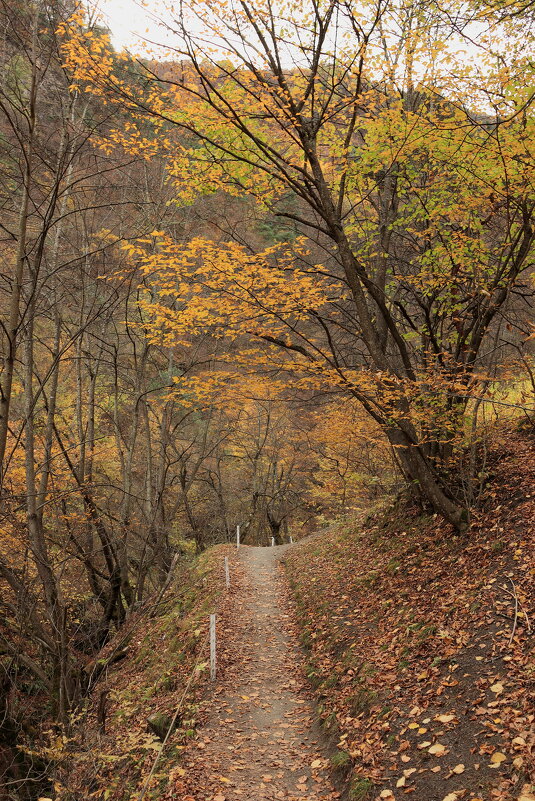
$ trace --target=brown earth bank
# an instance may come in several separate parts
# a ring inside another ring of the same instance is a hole
[[[490,455],[482,511],[475,515],[466,536],[459,537],[437,516],[425,517],[404,505],[359,521],[335,526],[304,541],[284,556],[303,645],[308,655],[307,675],[314,686],[324,729],[337,739],[338,751],[331,760],[347,770],[346,794],[351,800],[413,798],[417,801],[498,800],[535,801],[534,628],[535,441],[532,433],[509,432],[505,442]]]
[[[70,732],[66,735],[52,729],[42,732],[40,754],[48,757],[52,766],[50,786],[46,794],[56,801],[129,801],[143,794],[146,801],[154,801],[164,796],[182,770],[181,760],[189,742],[195,737],[199,702],[212,689],[206,662],[209,615],[215,612],[224,614],[227,606],[232,606],[236,587],[225,588],[224,558],[233,552],[229,546],[219,545],[204,552],[198,559],[186,561],[177,568],[174,580],[164,597],[138,611],[118,634],[102,651],[94,665],[106,665],[118,649],[124,653],[124,657],[103,670],[89,698],[73,717]],[[176,719],[164,749],[161,742],[176,713]]]

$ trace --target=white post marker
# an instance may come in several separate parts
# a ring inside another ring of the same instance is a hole
[[[236,533],[236,537],[237,549],[239,549],[240,545],[240,525],[237,525]]]
[[[226,587],[229,588],[230,584],[230,580],[229,567],[228,558],[226,555],[224,560],[225,566],[225,571]]]
[[[290,544],[293,544],[293,539],[291,535],[290,536]]]
[[[210,618],[210,677],[213,682],[216,677],[216,615],[211,613]]]
[[[273,536],[271,539],[271,544],[273,548],[275,545],[275,539]]]

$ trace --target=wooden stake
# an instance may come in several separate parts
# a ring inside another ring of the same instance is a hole
[[[225,564],[225,571],[226,587],[229,588],[230,586],[230,580],[229,567],[228,558],[226,555],[224,560]]]
[[[211,613],[210,618],[210,677],[213,682],[216,678],[216,615]]]
[[[240,545],[240,525],[237,525],[236,534],[237,549],[239,549]]]
[[[273,536],[271,539],[271,542],[272,548],[275,544],[275,539]]]

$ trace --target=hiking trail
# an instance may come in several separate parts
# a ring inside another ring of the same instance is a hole
[[[339,798],[329,779],[327,759],[320,746],[321,736],[307,692],[303,671],[302,657],[294,635],[285,602],[278,564],[282,554],[290,546],[258,547],[241,546],[234,562],[233,580],[235,584],[230,611],[219,624],[220,647],[227,665],[222,681],[218,680],[214,694],[207,704],[208,715],[206,725],[199,729],[199,738],[187,753],[188,794],[183,801],[269,801],[280,798],[286,801],[318,801]]]

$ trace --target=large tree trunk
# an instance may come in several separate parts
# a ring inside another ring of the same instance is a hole
[[[410,442],[409,438],[397,427],[387,427],[387,438],[394,449],[403,472],[410,486],[417,491],[419,495],[429,503],[435,512],[437,512],[453,525],[458,530],[463,530],[467,526],[469,518],[468,512],[462,505],[458,504],[446,494],[429,459],[424,456],[420,447]]]
[[[383,286],[370,279],[354,254],[344,229],[340,214],[335,207],[316,152],[316,143],[314,139],[303,142],[322,204],[324,216],[326,220],[350,289],[361,330],[361,335],[375,369],[393,380],[416,382],[416,376],[406,344],[388,310]],[[391,401],[385,401],[383,420],[379,419],[391,445],[395,448],[406,478],[430,504],[434,510],[443,516],[459,530],[465,529],[468,521],[468,511],[443,490],[429,457],[425,456],[413,427],[405,422],[407,409],[401,409],[401,415],[396,414]],[[375,324],[369,304],[376,308],[378,319]],[[394,416],[394,425],[389,421]],[[388,349],[389,339],[392,345]]]

